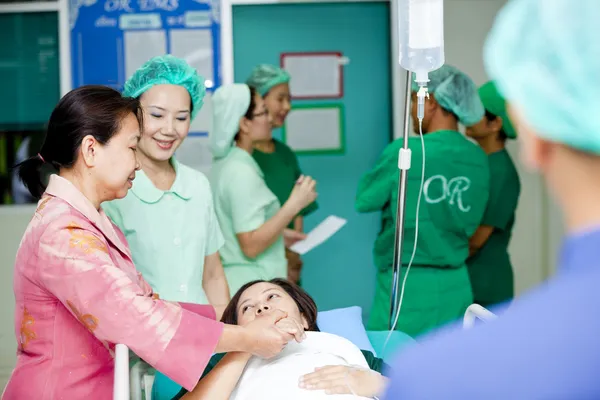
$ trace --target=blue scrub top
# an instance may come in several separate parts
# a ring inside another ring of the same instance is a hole
[[[517,300],[495,321],[482,324],[468,331],[462,331],[462,326],[455,324],[425,337],[421,344],[402,352],[392,365],[391,383],[384,399],[487,399],[600,399],[600,232],[600,228],[571,237],[564,243],[559,272],[555,277]]]

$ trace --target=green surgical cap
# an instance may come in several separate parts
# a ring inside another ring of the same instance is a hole
[[[508,138],[514,139],[517,135],[508,115],[506,105],[506,101],[498,91],[495,82],[491,81],[486,83],[479,88],[479,95],[485,109],[486,110],[491,113],[502,119],[502,129]]]
[[[539,137],[591,153],[600,154],[600,120],[596,116],[600,106],[598,94],[600,90],[600,43],[598,39],[600,15],[600,0],[511,0],[499,13],[484,48],[485,65],[490,76],[495,80],[499,90],[511,105],[518,109]]]
[[[182,86],[189,92],[192,104],[191,117],[193,119],[201,109],[203,104],[203,100],[206,91],[203,78],[185,60],[169,55],[153,57],[143,65],[126,81],[123,92],[123,96],[137,98],[152,87],[156,85],[167,84]]]
[[[473,81],[464,73],[455,67],[448,65],[443,65],[441,68],[429,73],[428,91],[434,94],[436,100],[442,108],[455,114],[463,125],[467,126],[471,126],[479,122],[485,114],[485,111],[478,94],[477,88]],[[419,88],[413,79],[412,86],[413,91],[418,91]]]
[[[212,130],[209,135],[210,143],[210,150],[214,158],[221,158],[226,156],[233,145],[233,140],[239,129],[240,120],[247,112],[251,102],[251,92],[249,86],[245,84],[231,84],[222,86],[215,91],[212,98],[213,118]]]
[[[263,98],[274,86],[285,83],[289,83],[290,79],[289,73],[278,67],[266,64],[261,64],[254,68],[246,82],[250,86],[255,88]]]

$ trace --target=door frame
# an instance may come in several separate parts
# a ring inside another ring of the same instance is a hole
[[[246,5],[302,4],[337,3],[382,2],[389,3],[390,25],[390,34],[392,39],[390,43],[392,92],[392,122],[393,138],[403,137],[403,121],[405,98],[404,94],[406,86],[405,71],[398,65],[398,21],[395,17],[397,13],[397,2],[388,0],[221,0],[220,20],[221,38],[221,64],[222,84],[229,84],[234,83],[233,19],[232,12],[233,6]]]

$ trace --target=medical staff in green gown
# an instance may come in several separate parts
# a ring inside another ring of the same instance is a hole
[[[494,82],[488,82],[479,89],[480,98],[485,108],[485,115],[479,123],[466,129],[467,135],[477,141],[481,147],[488,155],[490,171],[490,194],[486,211],[480,226],[470,240],[470,257],[467,262],[474,298],[474,302],[486,307],[512,299],[514,291],[514,276],[508,249],[515,218],[515,214],[520,193],[520,182],[517,170],[506,148],[506,139],[516,139],[516,133],[508,117],[505,100],[498,92]]]
[[[473,299],[466,264],[469,253],[469,241],[479,225],[487,205],[489,190],[489,170],[487,155],[478,145],[470,141],[459,132],[459,123],[468,126],[478,123],[485,114],[475,85],[469,77],[454,67],[446,65],[429,74],[430,81],[428,85],[430,96],[425,102],[425,111],[422,127],[423,137],[410,137],[409,144],[412,155],[412,165],[408,172],[405,222],[402,258],[402,280],[405,275],[415,245],[415,233],[418,227],[415,256],[406,283],[399,319],[396,328],[414,337],[442,324],[460,318]],[[397,192],[399,183],[398,154],[404,141],[398,138],[385,149],[376,166],[360,180],[355,207],[360,212],[382,211],[382,228],[375,242],[374,257],[378,269],[375,297],[368,325],[370,330],[389,330],[391,289],[393,270],[394,234],[396,219]],[[416,88],[414,85],[411,117],[418,132]],[[421,189],[423,161],[425,164],[422,193]],[[415,209],[421,196],[418,217]]]
[[[263,172],[265,181],[268,187],[275,195],[281,204],[285,203],[289,197],[298,179],[302,174],[297,157],[291,148],[281,141],[275,139],[271,136],[266,140],[255,143],[252,156]],[[263,98],[270,115],[272,129],[281,128],[284,124],[285,120],[291,109],[291,100],[289,84],[291,75],[283,69],[273,65],[265,64],[260,64],[253,69],[246,82],[249,86],[254,87]],[[288,279],[299,284],[302,261],[298,254],[286,248],[286,257],[288,261]],[[304,228],[304,217],[317,210],[318,206],[317,202],[313,202],[300,213],[288,227],[302,234]]]

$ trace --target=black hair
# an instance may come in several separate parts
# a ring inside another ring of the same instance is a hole
[[[139,100],[122,96],[118,91],[108,87],[96,85],[88,85],[73,90],[65,95],[59,102],[51,114],[48,124],[45,137],[39,153],[15,166],[19,177],[34,198],[39,199],[45,191],[47,184],[43,178],[42,167],[47,164],[51,164],[56,170],[73,167],[77,158],[77,152],[86,136],[92,136],[100,143],[104,145],[119,131],[122,120],[132,113],[142,126],[142,114]]]
[[[250,90],[250,103],[245,115],[246,119],[252,120],[254,117],[254,113],[256,109],[256,103],[255,99],[258,92],[257,91],[255,87],[249,86]]]
[[[256,280],[247,283],[240,288],[231,299],[223,313],[221,320],[224,324],[238,325],[238,316],[237,309],[241,296],[246,289],[256,284],[266,282],[278,286],[288,294],[295,302],[300,312],[306,320],[308,325],[307,331],[319,331],[317,323],[317,307],[315,301],[307,292],[297,285],[287,280],[279,278],[276,278],[268,281],[264,280]]]
[[[257,89],[251,86],[249,86],[250,92],[250,102],[245,114],[244,117],[248,119],[248,120],[252,120],[254,118],[254,114],[256,109],[256,103],[255,99],[257,94]],[[234,137],[234,141],[237,141],[239,138],[239,130]]]
[[[495,120],[500,117],[494,114],[487,110],[485,110],[485,116],[488,121],[491,122]],[[502,141],[506,141],[508,137],[507,136],[503,128],[502,127],[498,133],[498,139]]]

